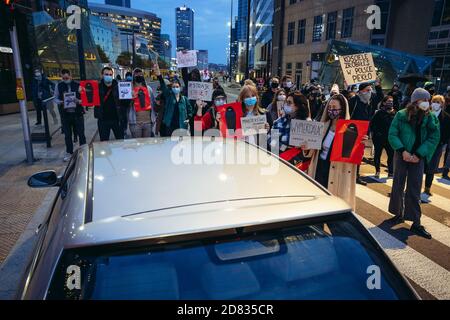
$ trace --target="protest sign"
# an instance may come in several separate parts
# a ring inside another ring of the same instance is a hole
[[[120,81],[119,83],[118,81],[119,98],[120,100],[131,99],[132,99],[132,82],[122,81]]]
[[[342,71],[346,82],[348,86],[355,84],[366,82],[375,81],[377,77],[372,55],[371,53],[361,53],[352,55],[340,56],[339,59]]]
[[[320,122],[291,119],[289,145],[298,147],[304,145],[309,149],[320,150],[321,148],[323,136],[324,127],[324,123]]]
[[[177,67],[179,68],[188,67],[192,67],[197,66],[197,51],[193,50],[189,50],[191,51],[179,51],[176,53],[177,63]]]
[[[98,83],[96,80],[83,80],[85,81],[80,81],[80,87],[82,87],[81,93],[81,97],[82,105],[86,107],[88,107],[99,106],[100,104],[99,92]]]
[[[363,136],[367,134],[369,125],[369,121],[343,120],[338,120],[336,127],[336,131],[331,154],[331,161],[351,163],[360,165],[363,157],[365,147],[362,141]]]
[[[240,119],[242,118],[243,114],[242,107],[242,103],[237,102],[229,104],[217,107],[217,111],[220,115],[220,130],[223,137],[232,138],[237,137],[241,138],[242,136],[241,123]]]
[[[77,102],[76,93],[74,92],[67,92],[69,93],[64,93],[64,109],[72,109],[76,108],[76,100]]]
[[[213,83],[203,82],[189,81],[188,86],[188,99],[193,100],[211,101],[212,100],[213,88]]]
[[[265,115],[258,115],[260,116],[242,117],[241,120],[241,124],[242,132],[243,136],[248,136],[257,134],[262,132],[265,133],[268,131],[265,128],[266,122],[267,124],[267,119]]]
[[[146,86],[138,86],[133,89],[134,95],[133,93],[134,98],[133,98],[135,110],[136,112],[143,111],[147,111],[151,110],[151,105],[150,98],[148,90]]]

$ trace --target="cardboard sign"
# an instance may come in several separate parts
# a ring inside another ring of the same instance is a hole
[[[360,165],[363,157],[365,147],[362,141],[362,137],[368,133],[369,121],[345,120],[338,120],[336,127],[335,137],[333,143],[330,161],[351,163]]]
[[[76,94],[75,92],[70,92],[68,93],[64,93],[64,109],[75,109],[77,104],[76,101],[77,101]]]
[[[243,136],[246,136],[255,135],[262,132],[265,133],[268,131],[265,128],[265,124],[267,123],[267,119],[265,115],[257,115],[259,116],[242,117],[241,120],[241,124],[242,132]]]
[[[118,82],[119,99],[121,100],[132,99],[132,94],[133,90],[132,87],[132,82],[122,81]]]
[[[179,51],[176,53],[177,63],[177,67],[179,68],[188,67],[192,67],[197,66],[197,51],[193,50],[191,50],[184,53],[182,52],[184,51]]]
[[[143,111],[147,111],[151,110],[151,106],[150,97],[148,90],[146,86],[140,86],[138,87],[134,87],[133,91],[134,95],[133,93],[134,98],[133,99],[136,112]]]
[[[86,107],[100,106],[100,101],[99,92],[98,81],[92,80],[85,80],[80,82],[80,87],[82,87],[81,93],[81,97],[82,105]]]
[[[220,115],[220,129],[222,137],[233,138],[238,137],[236,138],[241,138],[242,136],[241,123],[240,119],[242,118],[243,114],[242,107],[242,103],[238,102],[228,104],[218,107],[217,106],[217,111]]]
[[[362,53],[360,54],[348,55],[339,57],[341,68],[347,85],[352,85],[365,82],[375,81],[377,77],[372,55],[371,53]]]
[[[212,100],[213,88],[213,84],[208,82],[201,82],[189,81],[188,86],[188,99],[193,100],[211,101]]]
[[[308,149],[320,150],[322,146],[322,142],[324,129],[324,123],[320,122],[300,120],[292,119],[290,125],[290,132],[289,145],[298,147],[304,145],[306,145]]]

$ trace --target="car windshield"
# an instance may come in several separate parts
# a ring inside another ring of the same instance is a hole
[[[64,252],[56,270],[46,299],[269,299],[391,299],[410,298],[410,291],[397,272],[367,236],[354,217],[348,215],[344,218],[325,221],[317,221],[307,224],[257,231],[242,231],[233,236],[135,248],[115,250],[111,248],[72,249]]]

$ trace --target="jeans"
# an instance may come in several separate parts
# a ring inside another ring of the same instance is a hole
[[[34,101],[34,106],[36,111],[37,121],[35,122],[40,123],[42,122],[43,105],[43,101],[40,99],[38,99]]]
[[[393,160],[394,152],[388,141],[381,141],[373,140],[375,152],[374,153],[374,164],[376,171],[376,172],[380,172],[380,161],[383,149],[385,149],[388,159],[387,158],[388,168],[388,173],[391,174],[393,173]]]
[[[413,221],[415,223],[420,223],[421,212],[420,203],[420,197],[422,186],[422,181],[424,170],[424,159],[420,159],[419,163],[404,162],[401,152],[395,152],[394,159],[394,175],[388,211],[397,216],[403,216],[405,220]],[[406,185],[406,193],[405,190],[405,183]]]
[[[110,133],[112,131],[113,131],[115,139],[120,140],[124,139],[124,133],[123,128],[120,123],[119,120],[98,120],[98,127],[100,139],[102,141],[109,141]]]
[[[63,125],[63,130],[65,135],[66,153],[73,154],[73,149],[72,130],[75,129],[77,134],[79,138],[79,146],[86,144],[86,139],[84,131],[84,116],[74,112],[72,113],[64,112],[63,117],[64,118]]]
[[[129,126],[131,134],[133,138],[138,138],[151,137],[151,124],[149,123],[137,123],[135,124],[130,124]]]

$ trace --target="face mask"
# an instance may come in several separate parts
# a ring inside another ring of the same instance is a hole
[[[41,73],[35,73],[35,78],[37,79],[41,79],[42,77]]]
[[[106,84],[107,83],[112,83],[113,79],[113,77],[109,75],[104,75],[103,78]]]
[[[428,101],[425,101],[420,103],[419,102],[418,106],[421,110],[425,111],[429,109],[429,105],[430,106]]]
[[[332,109],[328,110],[328,114],[329,118],[333,120],[338,118],[340,114],[340,111],[336,110],[330,110]]]
[[[284,95],[279,95],[277,98],[278,101],[285,101],[286,100],[286,96]]]
[[[389,110],[393,108],[393,102],[386,102],[383,107],[385,108],[383,109]]]
[[[360,92],[359,95],[360,99],[365,103],[367,104],[369,101],[371,97],[371,94],[373,94],[369,91],[365,92]]]
[[[275,82],[274,82],[272,83],[271,84],[271,88],[275,89],[279,87],[279,83]]]
[[[284,112],[288,115],[292,115],[293,111],[292,107],[288,105],[284,105],[283,110],[284,108]]]
[[[223,106],[225,104],[225,100],[223,99],[217,99],[217,101],[216,99],[214,103],[215,105],[216,106]]]
[[[257,98],[255,97],[251,97],[249,98],[245,98],[244,101],[245,105],[249,107],[251,107],[255,106],[257,102]]]
[[[133,80],[132,76],[127,76],[126,79],[128,81],[132,81]]]
[[[62,81],[66,84],[70,84],[71,82],[70,78],[69,80],[64,80]]]
[[[180,94],[181,90],[179,87],[174,87],[176,88],[172,88],[172,92],[177,95],[178,94]]]
[[[292,82],[288,81],[290,82],[286,82],[285,85],[286,88],[291,88],[292,86]]]
[[[142,76],[136,76],[135,78],[135,82],[138,83],[144,83],[145,81],[144,77]]]
[[[437,103],[432,103],[431,106],[433,110],[433,111],[438,112],[440,109],[441,111],[441,104]]]

